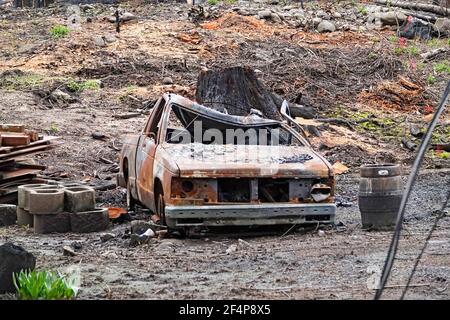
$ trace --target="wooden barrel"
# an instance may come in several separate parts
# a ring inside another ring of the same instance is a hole
[[[401,169],[400,165],[394,164],[380,164],[376,165],[366,165],[361,167],[358,202],[362,220],[362,225],[364,229],[384,230],[392,230],[395,225],[398,211],[401,201],[403,193],[403,189],[401,179]]]

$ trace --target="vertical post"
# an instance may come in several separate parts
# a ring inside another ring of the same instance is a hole
[[[116,28],[116,32],[119,33],[120,33],[120,24],[119,9],[117,8],[115,12],[115,16],[116,22],[115,20]]]

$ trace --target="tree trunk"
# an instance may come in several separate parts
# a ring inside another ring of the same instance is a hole
[[[257,78],[253,70],[247,67],[233,67],[225,69],[202,71],[198,78],[197,85],[196,98],[197,102],[201,104],[221,112],[227,111],[230,114],[242,116],[248,115],[251,109],[256,109],[260,111],[265,118],[280,120],[281,116],[279,111],[282,101],[269,91]]]
[[[418,10],[428,12],[434,13],[439,15],[448,16],[450,12],[450,8],[434,5],[432,4],[416,3],[408,1],[403,1],[381,0],[376,0],[375,2],[376,4],[387,5],[395,7],[398,7],[406,9]]]

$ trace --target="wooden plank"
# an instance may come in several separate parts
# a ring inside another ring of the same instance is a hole
[[[21,133],[25,131],[25,126],[22,124],[0,124],[0,132],[10,132]]]
[[[24,149],[16,151],[11,152],[6,154],[0,154],[0,160],[2,159],[6,159],[18,156],[20,155],[21,156],[34,153],[41,151],[44,151],[51,148],[53,146],[51,145],[41,145],[43,146],[38,146]]]
[[[4,146],[18,146],[29,145],[30,143],[30,138],[28,135],[22,134],[0,133],[1,139],[1,145]]]
[[[0,171],[0,180],[2,181],[7,180],[11,181],[13,179],[30,175],[30,174],[33,175],[38,173],[42,171],[41,169],[31,169],[22,168],[18,169],[14,169],[10,171]]]
[[[2,152],[3,148],[0,147],[0,155],[1,155],[8,152],[20,150],[27,148],[45,144],[49,145],[51,141],[55,140],[60,139],[60,137],[52,136],[47,136],[40,140],[33,142],[26,146],[8,147],[3,147],[8,149],[3,151],[5,152]]]
[[[15,164],[15,167],[21,169],[30,169],[45,170],[47,167],[43,165],[39,165],[33,164],[21,163],[19,162]]]

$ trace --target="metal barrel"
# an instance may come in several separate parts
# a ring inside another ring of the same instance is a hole
[[[401,179],[401,169],[400,165],[394,164],[378,164],[376,165],[365,165],[361,167],[358,202],[362,220],[362,225],[364,229],[382,230],[393,230],[396,222],[398,210],[402,199],[403,189]]]

